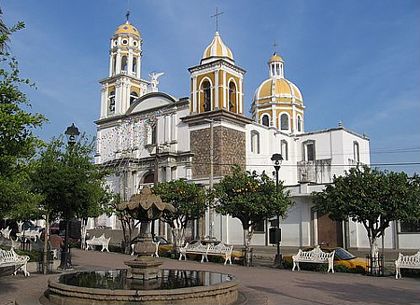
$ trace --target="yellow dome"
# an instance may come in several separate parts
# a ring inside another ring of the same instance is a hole
[[[303,102],[302,94],[301,93],[297,86],[288,80],[283,78],[271,78],[266,80],[260,85],[256,91],[254,98],[254,103],[264,103],[269,99],[270,102],[272,98],[289,99],[293,99],[298,102]]]
[[[127,22],[119,26],[115,32],[114,35],[125,34],[131,34],[140,37],[140,32],[132,25],[127,21]]]
[[[283,58],[279,55],[276,53],[274,53],[271,57],[268,63],[277,62],[284,62]]]
[[[231,50],[225,45],[220,36],[218,32],[216,32],[214,37],[212,41],[207,47],[204,52],[202,57],[202,61],[211,58],[218,57],[225,58],[229,59],[233,61],[233,54]]]

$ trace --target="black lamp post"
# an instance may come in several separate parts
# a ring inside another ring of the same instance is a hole
[[[274,262],[276,266],[280,266],[282,258],[280,252],[280,239],[281,239],[280,235],[279,220],[280,218],[278,213],[277,212],[276,227],[275,237],[276,236],[277,251]],[[278,193],[279,179],[279,172],[283,158],[281,154],[272,154],[271,160],[274,162],[274,166],[276,177],[276,193]]]
[[[66,224],[65,233],[65,237],[63,250],[61,254],[61,263],[59,268],[63,270],[70,269],[72,268],[72,266],[70,254],[70,250],[68,245],[69,227],[69,216],[70,212],[68,209],[67,211],[64,216],[65,216],[65,226]],[[65,134],[67,138],[68,148],[70,153],[72,153],[73,148],[77,141],[77,137],[81,134],[80,133],[78,129],[75,125],[73,122],[72,125],[66,128]]]

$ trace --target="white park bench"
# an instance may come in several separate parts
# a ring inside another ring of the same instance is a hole
[[[179,260],[182,260],[182,256],[186,259],[186,254],[197,254],[202,255],[201,263],[205,260],[208,262],[208,255],[218,256],[222,256],[225,260],[225,266],[228,260],[231,265],[231,258],[233,246],[228,246],[221,242],[215,245],[216,244],[209,243],[205,245],[200,242],[192,244],[187,243],[185,246],[180,248],[180,255]]]
[[[21,255],[16,254],[13,248],[10,250],[4,250],[0,249],[0,268],[5,267],[14,267],[14,273],[12,274],[16,275],[17,271],[22,270],[25,276],[29,276],[30,274],[27,270],[27,263],[30,259],[29,256]]]
[[[323,252],[320,248],[318,244],[313,250],[307,251],[302,251],[300,248],[299,251],[296,255],[292,256],[293,262],[293,266],[292,270],[293,272],[297,266],[298,271],[300,271],[300,267],[299,264],[300,262],[315,263],[328,263],[328,271],[326,272],[332,271],[330,272],[334,273],[334,269],[333,267],[335,250],[329,253],[327,252]]]
[[[109,252],[108,246],[111,238],[106,238],[103,233],[100,237],[96,237],[94,236],[90,239],[86,241],[86,246],[85,250],[88,251],[90,246],[93,250],[95,246],[102,246],[101,252],[102,251],[107,250],[105,251]]]
[[[6,239],[10,239],[10,234],[12,230],[13,229],[9,229],[9,227],[7,227],[2,229],[1,228],[0,232],[2,236]]]
[[[16,236],[20,238],[30,239],[34,239],[35,243],[37,240],[38,239],[40,239],[41,233],[39,230],[24,230],[24,231],[16,233]]]
[[[404,255],[400,253],[399,254],[398,258],[395,262],[396,272],[396,276],[395,274],[396,279],[401,278],[402,278],[400,269],[402,268],[413,269],[420,269],[420,249],[416,254],[412,255]]]

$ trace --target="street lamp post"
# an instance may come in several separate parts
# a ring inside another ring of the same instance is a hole
[[[72,266],[69,247],[68,245],[69,227],[69,216],[70,212],[69,209],[65,215],[65,233],[64,248],[61,254],[61,260],[60,269],[64,270],[73,268],[72,267]],[[70,155],[71,154],[75,145],[77,141],[77,137],[81,134],[80,133],[78,129],[73,122],[72,125],[67,128],[65,132],[67,139],[68,147]]]
[[[279,213],[277,213],[276,218],[276,235],[275,233],[276,238],[277,250],[274,262],[276,266],[280,266],[282,258],[280,252],[280,236],[279,219],[280,221]],[[279,189],[279,172],[283,158],[281,154],[272,154],[271,160],[274,162],[274,166],[276,177],[276,193],[278,193]]]

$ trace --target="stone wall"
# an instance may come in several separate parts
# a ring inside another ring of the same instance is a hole
[[[223,176],[229,174],[231,171],[231,165],[238,164],[244,168],[246,160],[245,139],[245,132],[240,131],[221,126],[218,126],[213,128],[214,154],[213,159],[214,164],[213,171],[214,176]],[[210,128],[206,128],[204,129],[191,131],[190,135],[191,139],[191,151],[194,155],[193,159],[192,172],[193,178],[204,178],[209,177],[210,173]]]

